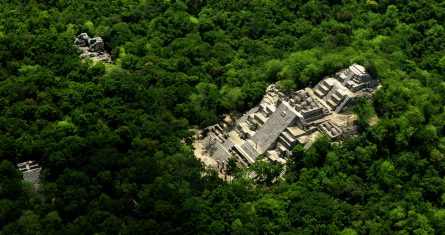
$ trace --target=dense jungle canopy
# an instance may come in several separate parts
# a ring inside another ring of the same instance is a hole
[[[25,1],[2,0],[0,4],[0,217],[1,234],[445,234],[445,80],[445,2],[430,0],[219,0],[115,0],[111,1],[71,0]],[[353,63],[363,64],[372,76],[380,80],[382,87],[374,96],[373,102],[361,102],[353,109],[359,117],[360,135],[346,140],[340,145],[332,145],[328,139],[321,138],[307,150],[295,148],[284,179],[271,183],[276,170],[270,164],[256,164],[255,168],[262,181],[243,176],[243,169],[231,169],[236,178],[230,182],[223,181],[193,155],[191,125],[203,127],[217,122],[223,113],[244,111],[257,104],[269,84],[277,83],[284,89],[297,89],[313,85],[323,78]],[[83,32],[102,38],[115,63],[109,64],[80,59],[73,42],[75,36]],[[30,183],[25,182],[14,164],[34,159],[43,167],[41,187],[36,191]]]

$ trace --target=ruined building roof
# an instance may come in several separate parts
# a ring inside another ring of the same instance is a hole
[[[252,136],[252,141],[260,147],[263,151],[263,152],[271,148],[274,143],[280,134],[282,132],[294,121],[296,117],[302,118],[302,115],[299,113],[284,100],[281,104],[279,104],[275,111],[257,132]]]
[[[36,188],[39,186],[40,180],[40,174],[41,168],[36,161],[27,161],[25,162],[24,162],[17,164],[18,167],[23,176],[23,180],[31,182]]]

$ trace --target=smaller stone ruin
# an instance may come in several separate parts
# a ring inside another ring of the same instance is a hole
[[[27,161],[17,164],[17,166],[19,170],[22,174],[23,176],[23,180],[27,181],[32,183],[37,190],[39,188],[40,180],[40,173],[42,168],[40,167],[36,161]]]
[[[112,63],[112,61],[110,55],[105,51],[103,39],[100,37],[90,38],[87,33],[81,33],[75,38],[74,43],[78,49],[82,51],[83,52],[79,57],[80,59],[89,58],[90,58],[95,61],[102,61],[108,63]]]

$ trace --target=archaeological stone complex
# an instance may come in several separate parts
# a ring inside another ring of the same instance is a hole
[[[113,62],[112,61],[110,55],[105,51],[103,39],[100,37],[90,38],[87,33],[81,33],[75,38],[74,43],[77,48],[83,52],[79,57],[81,59],[88,58],[88,57],[95,61],[101,61],[109,63]]]
[[[263,156],[272,163],[285,163],[291,151],[296,144],[303,145],[306,149],[320,135],[325,134],[334,141],[339,141],[347,134],[354,133],[355,129],[352,124],[354,115],[344,113],[359,97],[372,98],[372,92],[379,88],[379,82],[368,74],[363,66],[354,63],[349,68],[339,71],[333,76],[326,77],[313,88],[308,88],[285,94],[281,92],[273,85],[269,86],[260,104],[253,108],[236,121],[232,128],[228,127],[224,128],[217,124],[204,129],[203,134],[197,140],[202,148],[202,155],[207,155],[216,161],[219,168],[223,168],[229,158],[234,157],[243,165],[248,166],[253,163],[258,156]]]

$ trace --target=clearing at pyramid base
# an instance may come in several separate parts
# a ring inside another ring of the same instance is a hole
[[[319,135],[325,134],[333,141],[339,141],[347,135],[352,135],[357,131],[353,123],[355,115],[345,113],[354,103],[360,97],[372,99],[372,93],[380,87],[379,81],[368,74],[363,66],[354,63],[348,68],[338,72],[333,76],[326,77],[313,88],[307,88],[286,94],[282,93],[273,85],[268,87],[265,95],[259,104],[238,119],[234,125],[228,125],[224,128],[218,124],[205,128],[195,143],[195,146],[200,146],[200,155],[212,158],[220,171],[224,169],[228,159],[234,157],[243,165],[248,166],[254,162],[257,157],[263,156],[272,163],[285,163],[293,147],[298,143],[308,148]]]

